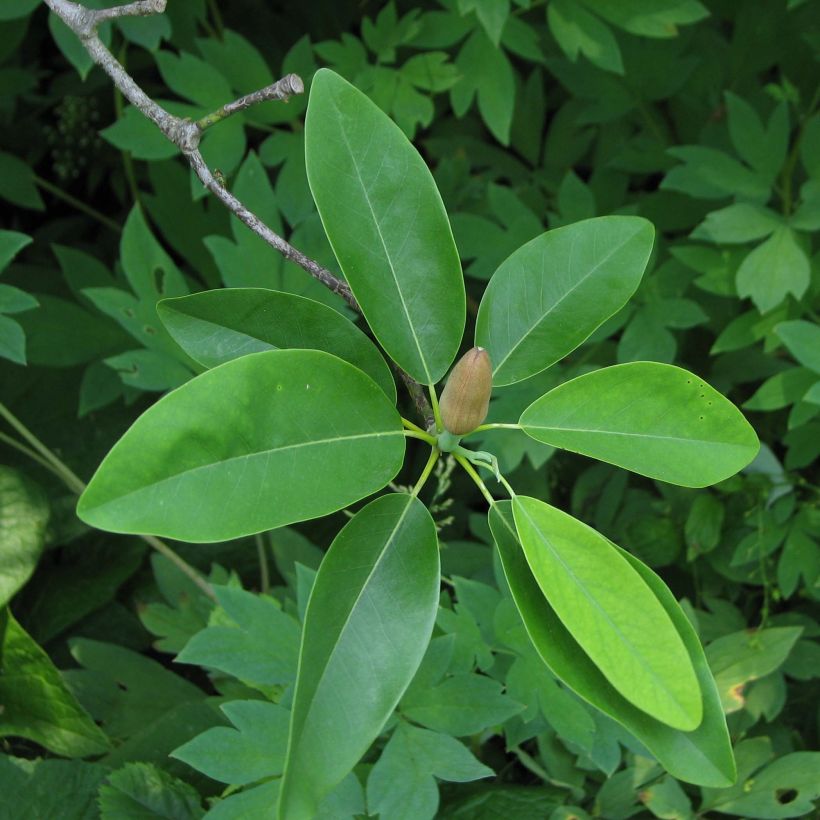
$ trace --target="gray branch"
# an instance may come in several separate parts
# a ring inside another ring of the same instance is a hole
[[[347,283],[288,243],[251,211],[220,182],[208,167],[198,148],[204,128],[257,103],[273,100],[286,101],[293,95],[303,93],[305,85],[297,75],[290,74],[270,86],[235,100],[196,122],[173,115],[149,97],[136,83],[98,36],[97,29],[101,23],[121,17],[148,15],[165,11],[166,0],[141,0],[106,9],[93,10],[71,0],[44,0],[49,8],[74,32],[96,64],[100,66],[127,100],[138,110],[152,121],[169,140],[179,148],[204,186],[250,229],[287,259],[302,267],[305,271],[341,297],[358,313],[360,308]],[[421,416],[428,422],[432,417],[432,411],[423,390],[407,373],[399,371]]]

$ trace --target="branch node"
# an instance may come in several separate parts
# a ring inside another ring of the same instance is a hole
[[[167,126],[166,131],[166,136],[175,144],[179,147],[183,154],[187,156],[198,149],[201,136],[201,129],[197,124],[188,119],[173,118]]]

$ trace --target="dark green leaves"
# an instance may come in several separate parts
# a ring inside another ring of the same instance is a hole
[[[561,385],[537,400],[525,410],[520,419],[521,428],[536,440],[606,461],[653,478],[688,487],[703,487],[729,477],[748,464],[757,454],[759,444],[756,434],[737,408],[710,386],[686,370],[658,363],[638,362],[606,368],[586,374]]]
[[[357,327],[338,312],[322,304],[293,294],[258,288],[236,288],[207,291],[175,299],[164,300],[157,307],[159,315],[171,335],[190,356],[207,367],[213,367],[249,353],[286,348],[300,348],[324,350],[358,367],[376,381],[393,402],[396,397],[395,384],[386,363],[374,345]]]
[[[654,718],[675,728],[691,731],[702,721],[702,698],[690,658],[678,633],[652,591],[633,568],[599,533],[559,510],[533,498],[516,497],[513,502],[516,528],[533,576],[556,613],[575,639],[621,695]]]
[[[151,533],[195,542],[224,540],[328,514],[380,489],[396,474],[402,462],[404,443],[399,416],[379,387],[359,370],[322,351],[276,350],[235,359],[196,378],[151,406],[132,426],[105,459],[78,503],[78,515],[90,525],[117,532]]]
[[[289,746],[278,815],[289,820],[312,817],[323,797],[349,772],[381,730],[411,680],[424,654],[434,623],[438,601],[439,569],[438,543],[434,524],[424,505],[411,495],[400,494],[383,496],[362,509],[338,535],[324,559],[314,585],[306,615],[298,677],[293,706]]]
[[[428,385],[442,378],[457,352],[465,322],[465,293],[458,255],[444,208],[428,168],[398,127],[363,94],[331,71],[323,68],[314,76],[306,123],[306,163],[309,183],[332,248],[372,330],[388,354],[417,381]]]
[[[734,781],[735,771],[729,738],[715,684],[694,630],[668,589],[657,576],[624,551],[620,553],[641,576],[657,597],[684,643],[695,671],[703,698],[703,721],[694,732],[682,732],[655,720],[632,704],[618,692],[589,658],[559,618],[539,587],[528,564],[516,535],[511,502],[500,502],[490,510],[490,523],[513,598],[535,648],[548,667],[580,696],[623,725],[641,741],[675,777],[697,784],[724,787]]]
[[[494,384],[504,385],[523,380],[547,368],[576,348],[600,325],[624,305],[637,288],[652,250],[654,230],[650,222],[636,217],[610,216],[588,220],[542,234],[515,251],[496,271],[482,299],[476,326],[476,344],[487,349],[494,367]]]
[[[6,608],[0,611],[0,703],[3,707],[0,713],[0,737],[9,736],[25,737],[53,752],[68,757],[82,757],[102,754],[108,750],[109,742],[105,735],[75,699],[45,652],[22,628]]]

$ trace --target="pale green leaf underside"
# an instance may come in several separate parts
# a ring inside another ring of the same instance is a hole
[[[688,487],[703,487],[728,478],[752,461],[759,448],[758,437],[738,409],[722,395],[692,373],[670,365],[650,362],[635,362],[601,369],[566,382],[538,399],[522,413],[520,427],[535,440],[602,460],[653,478]]]
[[[696,634],[671,593],[658,576],[624,551],[620,553],[642,577],[656,595],[683,640],[696,673],[703,696],[703,722],[693,732],[682,732],[656,720],[634,706],[616,690],[584,652],[544,597],[528,566],[515,532],[511,502],[499,502],[490,512],[490,525],[513,597],[531,640],[542,659],[552,672],[584,699],[620,723],[638,738],[674,777],[703,786],[722,787],[730,785],[735,780],[735,769],[729,737],[717,689]]]
[[[654,594],[640,576],[599,533],[572,517],[536,499],[518,496],[513,501],[515,523],[524,552],[535,579],[555,612],[572,635],[619,693],[634,705],[654,718],[675,728],[691,732],[701,723],[703,700],[689,655],[674,625]]]
[[[316,301],[289,293],[259,288],[230,288],[208,291],[160,302],[157,307],[158,314],[169,332],[177,342],[193,359],[210,368],[247,354],[274,349],[314,349],[323,350],[353,364],[375,380],[392,401],[396,400],[395,384],[385,361],[371,340],[351,322],[337,311]]]
[[[439,571],[438,543],[434,523],[423,504],[408,494],[383,495],[358,512],[336,537],[318,572],[307,609],[291,723],[290,739],[280,800],[279,817],[289,820],[312,817],[323,797],[353,768],[383,727],[415,673],[430,639],[438,603]]]
[[[493,276],[481,301],[476,324],[476,344],[488,350],[494,369],[493,379],[496,385],[512,384],[540,372],[570,353],[607,319],[623,307],[638,287],[652,249],[655,228],[646,219],[629,216],[609,216],[587,220],[547,232],[526,243],[503,262]]]
[[[458,254],[444,207],[428,167],[398,127],[366,96],[329,69],[321,69],[313,78],[306,122],[306,165],[309,184],[331,246],[372,330],[386,352],[417,381],[426,384],[435,383],[444,375],[459,348],[465,321],[465,292]]]
[[[377,384],[353,366],[327,353],[306,350],[275,350],[242,357],[210,370],[169,394],[142,414],[106,457],[78,502],[78,516],[93,526],[115,532],[149,533],[196,542],[225,540],[328,514],[375,492],[395,477],[403,460],[404,442],[399,415]]]

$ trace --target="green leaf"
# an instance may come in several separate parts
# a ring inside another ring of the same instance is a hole
[[[149,818],[164,818],[168,820],[196,820],[204,816],[200,796],[194,788],[153,765],[139,762],[133,762],[109,775],[99,791],[100,820],[145,820]]]
[[[774,180],[786,159],[789,140],[788,107],[781,102],[772,114],[768,127],[764,127],[756,112],[749,103],[731,92],[725,92],[727,108],[729,133],[737,152],[750,166],[770,180]]]
[[[746,198],[762,204],[770,198],[770,185],[768,180],[748,168],[724,152],[710,147],[689,145],[670,148],[667,153],[676,158],[682,160],[684,164],[672,168],[667,174],[661,184],[661,188],[686,193],[694,197],[708,199],[721,199],[729,196]]]
[[[625,551],[619,552],[640,575],[655,595],[683,640],[703,694],[703,722],[694,732],[681,732],[651,718],[620,695],[584,652],[561,621],[542,593],[527,563],[515,531],[511,502],[499,502],[490,510],[489,521],[510,589],[529,636],[539,655],[552,672],[584,699],[628,729],[651,751],[672,775],[688,782],[719,787],[729,786],[735,779],[735,768],[726,724],[715,684],[695,632],[672,594],[658,576]]]
[[[781,218],[772,211],[761,206],[749,203],[735,203],[722,209],[710,212],[705,219],[692,234],[692,238],[727,244],[751,242],[766,237],[783,224]]]
[[[646,362],[636,362],[604,368],[570,380],[541,397],[523,412],[519,423],[524,431],[537,440],[608,462],[653,478],[688,487],[704,487],[733,475],[752,461],[760,447],[754,431],[737,408],[713,388],[689,372],[670,365]]]
[[[0,273],[4,270],[19,252],[21,250],[32,242],[31,236],[16,231],[0,230]]]
[[[289,746],[278,815],[289,820],[311,817],[322,798],[350,771],[382,729],[419,666],[433,629],[439,594],[439,556],[435,526],[426,508],[413,495],[395,494],[376,499],[356,514],[336,537],[319,570],[308,605],[303,635],[298,679],[294,696]]]
[[[3,0],[0,3],[0,20],[4,21],[16,19],[29,15],[39,4],[41,0]]]
[[[0,313],[7,314],[13,314],[27,311],[37,307],[39,303],[35,297],[18,288],[8,285],[0,284]]]
[[[175,359],[163,352],[145,349],[139,349],[122,353],[105,359],[104,363],[119,374],[123,384],[145,391],[158,391],[162,392],[176,388],[188,381],[192,374],[190,370]]]
[[[125,107],[121,116],[111,125],[100,131],[102,137],[118,149],[129,152],[136,160],[162,160],[176,156],[180,149],[162,133],[151,120],[131,105]]]
[[[581,0],[584,4],[609,22],[633,34],[646,37],[661,38],[675,37],[678,33],[678,26],[691,24],[699,21],[710,15],[708,9],[697,0]]]
[[[19,206],[30,209],[43,211],[45,206],[34,180],[34,173],[31,167],[18,157],[12,154],[0,151],[0,198]],[[4,234],[13,233],[3,231]]]
[[[802,320],[780,322],[775,328],[775,332],[795,359],[802,365],[820,375],[820,325]]]
[[[731,791],[713,796],[705,801],[701,809],[750,818],[787,818],[809,816],[816,807],[816,801],[820,795],[820,752],[802,751],[784,755],[764,768],[755,767],[743,783]]]
[[[198,736],[174,751],[171,756],[186,763],[214,780],[231,785],[246,785],[265,778],[277,776],[282,773],[287,743],[289,715],[288,711],[278,704],[255,700],[227,702],[220,707],[236,728],[215,727]]]
[[[817,374],[813,371],[800,367],[793,367],[775,374],[763,382],[749,399],[743,404],[744,408],[755,411],[770,411],[780,409],[795,403],[801,399],[817,380]]]
[[[24,737],[59,755],[67,757],[80,757],[103,754],[110,747],[107,738],[73,696],[47,655],[22,628],[6,607],[0,614],[0,701],[4,708],[0,712],[0,736]]]
[[[116,532],[150,533],[196,542],[219,541],[325,515],[377,491],[395,476],[403,460],[404,442],[399,416],[379,387],[358,369],[321,351],[275,350],[242,357],[208,371],[161,399],[140,416],[103,461],[78,502],[78,515],[90,525]]]
[[[26,365],[26,343],[25,332],[18,322],[0,314],[0,357],[7,359],[17,364]]]
[[[716,681],[725,713],[731,713],[744,707],[744,687],[750,682],[772,673],[782,665],[803,631],[803,627],[776,627],[754,631],[743,630],[716,639],[706,649],[706,656]]]
[[[379,385],[393,403],[396,399],[395,383],[387,365],[376,347],[355,325],[335,310],[317,302],[288,293],[256,288],[242,288],[207,291],[176,299],[162,301],[157,308],[160,317],[172,336],[191,357],[207,367],[213,367],[249,353],[285,348],[304,348],[322,350],[335,355],[361,369]]]
[[[452,105],[457,116],[463,117],[477,95],[479,113],[493,136],[504,145],[509,145],[515,102],[515,74],[511,64],[503,49],[496,47],[482,29],[476,28],[459,52],[456,62],[456,67],[462,77],[451,90]]]
[[[619,46],[612,32],[608,26],[573,0],[552,0],[547,9],[547,17],[550,31],[570,61],[575,62],[580,52],[599,68],[619,74],[625,73]]]
[[[323,68],[313,78],[306,122],[306,164],[309,183],[332,248],[374,334],[390,356],[416,380],[426,385],[438,382],[452,362],[460,344],[465,321],[465,297],[460,262],[444,207],[428,167],[400,130],[369,98],[331,71]]]
[[[810,262],[804,251],[796,242],[794,232],[786,227],[780,227],[768,239],[748,254],[737,271],[736,284],[738,295],[742,298],[750,297],[760,312],[764,313],[776,307],[790,294],[800,300],[810,285]]]
[[[685,731],[695,730],[703,719],[702,696],[690,657],[676,628],[653,592],[640,575],[599,533],[566,514],[536,499],[518,496],[512,501],[516,527],[529,565],[546,598],[568,630],[619,693],[636,706],[661,722]]]
[[[5,754],[0,757],[0,816],[16,820],[39,820],[58,817],[62,820],[99,820],[97,800],[98,787],[107,774],[106,768],[99,764],[73,760],[45,759],[24,759]]]
[[[50,514],[49,504],[44,493],[36,484],[21,473],[10,467],[0,465],[0,530],[3,534],[2,543],[2,562],[0,566],[0,607],[4,606],[26,582],[34,571],[45,543],[46,528]]]
[[[456,736],[464,736],[476,734],[492,726],[502,723],[524,709],[523,705],[502,693],[502,686],[496,681],[480,674],[457,674],[447,678],[440,684],[415,691],[401,702],[401,712],[412,720],[430,729]]]
[[[480,762],[460,743],[450,736],[418,728],[405,723],[400,723],[369,775],[367,786],[367,802],[370,812],[391,820],[431,820],[437,813],[439,798],[434,776],[451,782],[466,782],[495,775],[492,770]]]
[[[177,662],[203,666],[223,672],[264,693],[268,693],[275,687],[290,685],[296,679],[299,639],[299,628],[294,618],[282,611],[278,602],[271,598],[226,586],[215,586],[214,590],[223,612],[203,630],[194,635],[176,659]]]
[[[493,379],[496,386],[520,381],[545,369],[574,350],[598,327],[624,305],[636,290],[651,252],[654,234],[651,223],[636,217],[611,216],[592,219],[544,233],[523,246],[502,263],[491,280],[481,301],[476,324],[476,344],[487,349],[494,367]]]

